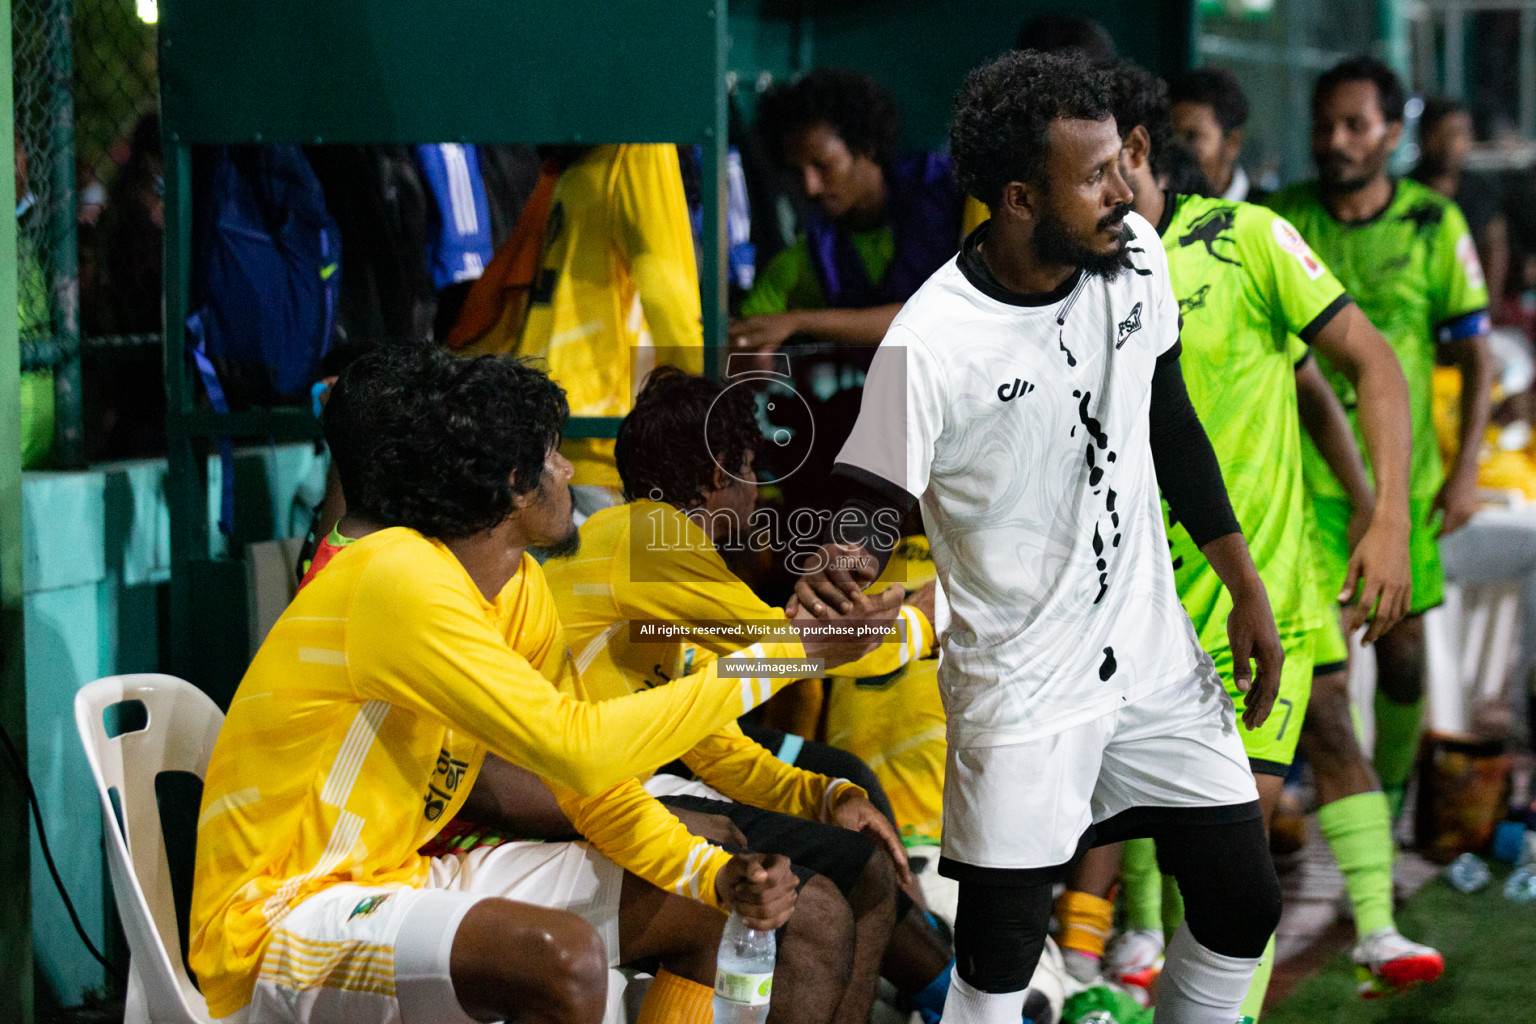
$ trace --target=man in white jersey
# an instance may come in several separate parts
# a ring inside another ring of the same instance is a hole
[[[873,360],[856,427],[839,456],[837,472],[847,490],[820,568],[799,582],[796,599],[816,614],[840,607],[889,557],[890,521],[919,501],[952,617],[940,673],[949,739],[941,872],[960,881],[955,973],[943,1020],[963,1024],[1015,1023],[1045,935],[1054,884],[1083,848],[1132,836],[1156,837],[1163,867],[1186,888],[1187,920],[1169,945],[1157,1006],[1163,1024],[1232,1024],[1281,904],[1233,706],[1177,600],[1158,487],[1234,596],[1228,628],[1248,725],[1262,723],[1274,700],[1284,656],[1264,590],[1228,501],[1214,453],[1188,399],[1179,367],[1179,312],[1154,227],[1130,211],[1132,194],[1116,166],[1121,147],[1103,73],[1077,58],[1013,52],[971,73],[957,102],[950,143],[962,185],[993,214],[903,307]]]

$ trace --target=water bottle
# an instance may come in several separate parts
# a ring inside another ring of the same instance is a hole
[[[713,1011],[715,1024],[764,1024],[769,1008],[776,951],[775,934],[771,931],[758,931],[747,927],[738,912],[732,911],[719,944]]]
[[[1463,893],[1471,894],[1486,886],[1490,880],[1491,874],[1487,864],[1474,854],[1464,852],[1446,868],[1444,873],[1448,883]]]
[[[1521,868],[1514,871],[1507,879],[1502,894],[1508,899],[1515,902],[1524,903],[1536,902],[1536,875],[1529,869]]]

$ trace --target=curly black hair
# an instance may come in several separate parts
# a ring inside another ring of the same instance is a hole
[[[1406,93],[1399,77],[1388,65],[1370,56],[1358,55],[1343,60],[1321,75],[1315,84],[1312,96],[1312,110],[1316,112],[1322,101],[1341,85],[1351,82],[1366,81],[1375,85],[1379,110],[1388,123],[1403,122],[1406,102]]]
[[[1468,113],[1468,107],[1460,101],[1451,98],[1439,96],[1431,96],[1424,99],[1423,108],[1418,124],[1419,135],[1421,139],[1432,132],[1442,121],[1451,116]]]
[[[827,124],[854,154],[863,154],[884,168],[890,166],[896,155],[901,130],[897,106],[889,92],[871,77],[853,69],[827,67],[813,69],[795,81],[770,88],[758,101],[755,129],[773,159],[782,165],[786,162],[785,147],[790,133],[822,123]]]
[[[1020,181],[1043,186],[1047,181],[1048,127],[1056,119],[1106,120],[1112,116],[1108,75],[1079,55],[1015,50],[969,72],[957,97],[950,132],[950,146],[959,182],[968,193],[990,206],[996,206],[1007,183]]]
[[[1249,116],[1249,102],[1236,76],[1224,68],[1203,67],[1186,71],[1172,80],[1169,87],[1170,103],[1186,102],[1211,107],[1216,121],[1222,132],[1226,134],[1244,126]]]
[[[563,392],[545,373],[510,357],[484,356],[464,360],[427,345],[388,345],[360,357],[347,368],[334,387],[321,418],[349,509],[386,526],[407,526],[427,536],[448,540],[463,538],[497,526],[512,513],[514,497],[539,487],[546,458],[559,442],[569,410]]]
[[[735,475],[749,452],[755,452],[763,439],[751,390],[743,386],[727,387],[714,379],[690,375],[674,367],[661,366],[649,374],[631,412],[620,422],[614,454],[626,500],[649,498],[687,509],[703,503],[705,493],[713,487],[716,467]]]
[[[1147,129],[1151,145],[1151,168],[1154,174],[1162,174],[1164,167],[1163,158],[1173,139],[1172,125],[1169,115],[1169,88],[1162,79],[1130,60],[1121,60],[1104,66],[1110,79],[1112,109],[1122,140],[1138,125]]]

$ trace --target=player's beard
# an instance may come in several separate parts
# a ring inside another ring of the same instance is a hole
[[[1118,237],[1116,248],[1108,253],[1100,252],[1081,242],[1048,204],[1036,224],[1031,240],[1040,261],[1050,265],[1079,267],[1088,273],[1112,281],[1131,266],[1127,244],[1133,236],[1127,224],[1123,225]],[[1095,230],[1102,230],[1117,221],[1121,221],[1131,209],[1131,203],[1124,203],[1100,220]]]
[[[1326,192],[1336,195],[1345,195],[1355,193],[1366,187],[1380,175],[1386,166],[1388,154],[1384,145],[1377,151],[1358,162],[1331,152],[1315,157],[1319,172],[1319,180]]]
[[[541,546],[540,550],[546,558],[553,559],[571,557],[579,551],[581,543],[579,529],[574,522],[571,522],[569,532],[564,536],[552,544]]]

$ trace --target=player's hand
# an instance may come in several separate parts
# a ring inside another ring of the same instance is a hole
[[[793,599],[799,607],[818,617],[828,617],[832,614],[847,615],[853,612],[856,599],[879,575],[878,561],[859,544],[845,545],[829,542],[819,549],[814,561],[821,568],[802,576],[796,585]]]
[[[1248,579],[1232,590],[1234,606],[1227,623],[1229,642],[1232,653],[1234,682],[1239,691],[1245,694],[1243,724],[1251,730],[1258,728],[1267,718],[1278,695],[1284,658],[1284,653],[1264,586],[1255,572]],[[1250,667],[1250,658],[1258,664]]]
[[[789,859],[780,855],[737,854],[716,874],[715,885],[721,907],[739,912],[747,927],[768,932],[782,926],[792,914],[797,897],[797,879],[791,870]]]
[[[1362,642],[1368,645],[1393,628],[1408,612],[1411,606],[1411,568],[1409,558],[1410,524],[1406,516],[1385,514],[1372,517],[1370,526],[1352,549],[1340,602],[1345,604],[1345,630],[1348,635],[1367,623],[1371,624]]]
[[[688,811],[670,807],[668,809],[687,829],[690,833],[717,845],[734,846],[745,851],[749,847],[746,837],[729,817],[722,815]]]
[[[1438,536],[1444,537],[1463,527],[1480,508],[1476,493],[1477,485],[1475,474],[1465,473],[1456,473],[1446,479],[1442,485],[1431,508],[1443,514]]]
[[[833,616],[831,620],[815,617],[799,607],[792,620],[799,627],[801,642],[808,658],[821,658],[828,669],[856,660],[873,650],[881,643],[891,641],[891,636],[885,634],[880,627],[892,627],[905,594],[904,589],[898,585],[872,596],[860,593],[850,605],[850,614],[846,616]],[[859,633],[835,632],[828,627],[835,624],[848,624],[866,627]]]
[[[846,829],[863,833],[872,839],[891,856],[896,868],[899,885],[906,886],[915,880],[906,856],[905,848],[891,822],[880,812],[866,796],[855,794],[838,800],[832,815],[834,823]]]
[[[792,336],[800,331],[800,319],[796,312],[763,314],[730,320],[728,326],[729,345],[732,351],[756,351],[768,353],[776,351]]]

